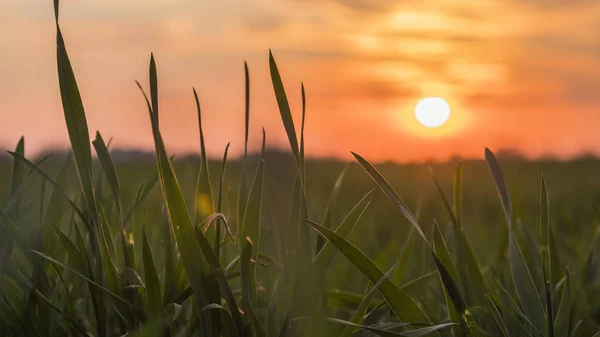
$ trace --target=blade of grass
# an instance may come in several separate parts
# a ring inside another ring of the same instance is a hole
[[[146,299],[150,316],[155,317],[162,315],[163,310],[161,290],[159,278],[147,235],[144,227],[142,231],[142,250],[144,269],[144,273],[146,288]]]
[[[307,220],[311,226],[327,239],[332,244],[359,270],[374,283],[378,282],[384,274],[375,263],[357,248],[345,239],[330,230],[311,221]],[[429,320],[421,309],[411,297],[386,278],[380,287],[380,290],[392,310],[401,321],[406,322],[428,322]]]
[[[539,297],[538,292],[520,247],[519,247],[512,225],[512,214],[509,196],[502,171],[493,152],[486,148],[485,154],[488,165],[496,183],[497,190],[505,212],[509,234],[509,255],[510,267],[513,280],[521,304],[524,312],[535,328],[539,331],[547,331],[546,319],[543,307]]]
[[[358,222],[370,204],[373,198],[373,190],[371,190],[360,200],[358,202],[347,215],[338,226],[335,231],[336,234],[343,238],[347,237]],[[329,242],[325,242],[324,246],[313,260],[314,269],[315,273],[323,278],[336,252],[336,246]]]
[[[543,268],[546,302],[546,312],[548,335],[550,337],[554,337],[555,334],[554,329],[554,315],[552,303],[552,276],[551,269],[552,261],[551,263],[550,234],[551,230],[549,200],[548,196],[547,185],[543,175],[541,177],[541,219],[540,223],[541,231],[541,252]]]

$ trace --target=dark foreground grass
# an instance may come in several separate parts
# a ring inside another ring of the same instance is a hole
[[[293,158],[265,154],[266,135],[263,130],[263,153],[228,164],[226,148],[222,161],[208,162],[202,128],[202,109],[194,90],[200,133],[201,164],[189,172],[190,160],[176,161],[168,154],[160,129],[158,70],[154,58],[150,57],[149,84],[138,84],[145,101],[155,146],[153,170],[143,163],[125,169],[125,163],[114,160],[100,132],[91,143],[83,105],[58,23],[58,1],[54,1],[57,24],[57,62],[61,95],[72,152],[60,165],[45,156],[33,162],[26,159],[23,139],[13,153],[8,196],[0,212],[0,336],[232,336],[593,336],[600,321],[596,243],[598,237],[593,210],[593,184],[574,195],[562,178],[559,197],[552,197],[552,178],[524,176],[537,170],[519,171],[520,162],[512,162],[510,179],[505,176],[494,154],[486,149],[487,178],[470,174],[471,170],[481,172],[483,162],[469,162],[455,166],[451,184],[447,168],[435,166],[431,173],[419,167],[374,166],[358,153],[350,170],[336,162],[312,162],[305,159],[304,142],[305,95],[302,89],[302,120],[294,122],[275,59],[269,54],[270,75]],[[428,179],[429,193],[418,194],[423,178],[406,185],[408,173]],[[250,112],[247,107],[245,136],[248,140]],[[547,176],[554,176],[561,164],[553,164]],[[552,200],[562,206],[559,212],[552,211]],[[435,179],[438,168],[446,179]],[[133,189],[130,174],[139,179]],[[581,201],[565,202],[579,196]],[[250,83],[246,67],[246,86]]]

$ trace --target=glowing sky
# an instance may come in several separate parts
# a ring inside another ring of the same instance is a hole
[[[300,81],[304,81],[307,93],[307,153],[314,156],[340,156],[348,159],[350,149],[372,160],[419,160],[428,158],[445,159],[455,154],[482,157],[483,148],[516,148],[532,157],[548,153],[564,157],[588,151],[600,153],[600,1],[518,0],[228,0],[211,1],[185,0],[62,0],[61,24],[86,108],[91,136],[97,129],[117,147],[152,149],[152,138],[144,102],[133,80],[147,81],[147,66],[150,52],[154,52],[158,63],[161,104],[161,127],[170,152],[198,151],[198,133],[191,86],[197,87],[203,108],[209,154],[217,157],[230,140],[233,153],[239,153],[243,145],[244,86],[243,60],[247,60],[251,71],[251,144],[256,148],[260,139],[260,128],[265,126],[269,145],[282,148],[287,144],[269,78],[268,49],[273,49],[296,117],[300,112]],[[0,0],[0,147],[13,147],[21,135],[25,135],[29,152],[52,146],[65,146],[68,140],[60,103],[55,64],[55,37],[51,0]],[[424,96],[442,96],[449,102],[453,112],[447,124],[436,130],[418,125],[412,108]]]

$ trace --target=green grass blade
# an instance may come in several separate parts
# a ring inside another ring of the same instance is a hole
[[[467,305],[456,282],[444,264],[436,253],[433,247],[429,242],[417,221],[416,217],[412,213],[389,184],[377,170],[368,162],[358,154],[353,153],[353,154],[360,164],[397,208],[402,212],[429,249],[440,272],[440,275],[447,290],[456,308],[461,315],[465,315],[467,312]]]
[[[57,53],[57,65],[61,98],[66,124],[79,178],[85,201],[87,214],[93,223],[97,223],[95,204],[95,199],[93,191],[92,166],[92,159],[90,141],[86,117],[81,97],[72,67],[67,52],[64,40],[58,22],[58,0],[55,4],[56,29],[57,35],[56,41]]]
[[[509,234],[509,256],[511,272],[518,296],[524,312],[535,328],[540,331],[546,331],[546,320],[543,308],[534,282],[526,263],[513,231],[511,230]]]
[[[327,322],[339,324],[367,330],[372,333],[378,336],[387,337],[395,337],[399,336],[412,337],[418,337],[427,335],[436,332],[440,330],[449,328],[455,325],[454,323],[449,323],[429,326],[408,331],[402,332],[395,332],[388,330],[386,330],[372,326],[368,326],[357,324],[342,319],[327,317],[321,319]],[[308,319],[304,317],[298,317],[293,320],[303,320]]]
[[[332,228],[333,216],[333,209],[337,200],[342,184],[345,175],[350,165],[346,165],[336,180],[333,187],[330,197],[326,206],[322,220],[322,225],[328,228]],[[316,254],[318,254],[323,247],[325,243],[325,239],[321,236],[317,236],[317,241]]]
[[[367,311],[368,310],[373,299],[379,290],[380,287],[384,280],[389,278],[393,271],[397,267],[397,263],[384,274],[384,275],[366,294],[350,319],[349,322],[356,324],[361,324]],[[355,330],[356,332],[356,327],[350,326],[346,326],[342,332],[339,337],[350,337]]]
[[[498,308],[491,298],[486,296],[487,297],[489,304],[489,308],[491,308],[491,311],[498,326],[501,332],[503,337],[510,337],[507,326],[506,325]]]
[[[223,188],[227,163],[227,157],[230,144],[229,142],[225,149],[222,161],[220,177],[219,182],[218,199],[217,208],[217,212],[220,213],[222,212]],[[221,241],[221,235],[219,223],[218,222],[215,231],[215,236],[214,247],[215,253],[220,261]]]
[[[261,159],[258,165],[249,194],[249,197],[244,216],[240,236],[240,241],[247,237],[251,239],[254,244],[254,247],[252,257],[256,258],[259,249],[260,231],[260,217],[263,192],[264,170],[264,160]]]
[[[280,113],[288,138],[291,150],[296,162],[299,172],[302,172],[301,165],[302,164],[300,154],[297,136],[288,100],[278,68],[272,53],[273,52],[269,51],[269,64],[272,82]],[[304,185],[303,180],[301,185]]]
[[[551,268],[552,264],[551,260],[550,235],[551,230],[549,200],[548,196],[547,185],[543,175],[541,176],[541,219],[540,223],[541,231],[541,252],[543,268],[545,292],[546,298],[546,312],[548,335],[550,337],[554,337],[554,315],[552,303],[552,290],[553,286]]]
[[[9,214],[11,218],[15,219],[20,205],[20,195],[18,195],[25,178],[24,166],[23,163],[15,159],[13,162],[10,181],[10,198],[15,199],[14,204],[16,206],[9,208]],[[21,157],[25,157],[25,146],[24,137],[21,137],[15,149],[14,153],[18,154]]]
[[[249,129],[250,111],[250,80],[247,62],[244,62],[245,78],[245,123],[244,146],[244,155],[242,159],[241,171],[238,194],[237,211],[237,219],[238,233],[241,232],[241,227],[248,197],[247,166]]]
[[[195,200],[195,218],[197,223],[214,213],[214,204],[209,172],[208,167],[208,162],[205,145],[204,134],[202,124],[202,115],[199,101],[197,93],[195,89],[193,89],[194,97],[197,109],[198,123],[200,138],[201,162],[197,185]]]
[[[52,185],[55,191],[59,193],[68,201],[70,205],[73,209],[84,222],[89,226],[89,222],[87,222],[87,218],[82,210],[76,205],[74,201],[69,198],[67,194],[57,182],[53,180],[50,176],[43,171],[35,164],[23,157],[18,154],[13,152],[9,152],[9,154],[29,167],[35,172],[39,174],[42,178]]]
[[[193,224],[178,181],[175,175],[172,164],[167,155],[165,146],[162,137],[158,128],[157,118],[157,114],[152,111],[152,107],[146,97],[146,101],[151,119],[157,160],[157,164],[163,196],[166,206],[169,223],[173,228],[181,257],[191,285],[196,303],[202,307],[209,304],[208,299],[204,297],[205,285],[204,268],[200,267],[204,264],[202,259],[198,260],[203,255],[202,250],[196,236]],[[151,56],[150,78],[156,77],[156,66]],[[203,320],[205,316],[201,315],[199,319]],[[154,87],[150,92],[157,92]]]
[[[144,273],[146,289],[146,299],[150,316],[157,317],[162,316],[162,311],[161,288],[159,278],[147,235],[144,227],[142,234],[142,252],[144,268]]]
[[[38,255],[42,258],[52,263],[53,264],[69,271],[88,282],[88,283],[102,291],[106,294],[118,301],[123,303],[127,305],[131,308],[140,313],[144,313],[142,311],[131,303],[119,296],[103,286],[95,282],[94,281],[78,271],[57,260],[38,251],[32,250],[33,253]]]
[[[573,296],[570,274],[568,271],[566,274],[566,279],[557,313],[555,323],[554,321],[555,331],[555,336],[560,337],[566,337],[570,336],[571,313],[573,304]]]
[[[520,247],[519,246],[512,227],[512,213],[509,196],[502,171],[494,154],[488,149],[486,149],[486,159],[491,172],[492,172],[505,214],[508,226],[509,236],[509,256],[511,273],[523,311],[536,329],[540,331],[547,331],[547,326],[543,307],[539,297],[537,289]]]
[[[497,160],[493,152],[487,148],[485,150],[485,157],[489,167],[491,173],[492,173],[498,192],[505,215],[509,228],[512,224],[512,211],[509,194],[506,185],[503,173]]]
[[[143,181],[140,185],[137,191],[135,200],[133,205],[132,205],[124,219],[124,225],[128,223],[132,218],[136,210],[139,206],[141,204],[147,199],[150,193],[154,188],[159,181],[159,177],[157,172],[151,179],[147,181]]]
[[[460,162],[456,166],[455,172],[454,181],[454,211],[456,223],[457,227],[462,230],[463,226],[462,215],[462,206],[463,202],[462,189],[462,166]]]
[[[338,226],[335,231],[336,234],[343,238],[347,237],[358,222],[370,204],[373,198],[373,190],[371,190],[354,206]],[[323,278],[337,250],[336,246],[330,242],[325,242],[324,246],[313,260],[315,274]]]
[[[96,134],[96,139],[92,143],[96,151],[99,160],[102,167],[115,201],[115,204],[117,208],[117,213],[121,222],[123,221],[123,209],[120,196],[120,186],[116,170],[113,162],[110,155],[107,147],[100,133],[98,131]]]
[[[375,263],[357,248],[345,239],[328,229],[313,222],[308,219],[309,224],[322,235],[332,244],[358,269],[372,282],[376,283],[381,279],[384,274]],[[406,322],[428,322],[429,320],[422,310],[410,296],[386,278],[384,282],[380,285],[380,290],[392,310],[401,321]]]
[[[229,311],[223,307],[215,303],[205,306],[201,311],[215,310],[219,312],[221,316],[221,321],[222,319],[224,329],[227,337],[236,337],[240,336],[239,332],[233,319]]]
[[[256,287],[255,270],[255,260],[251,258],[254,251],[253,244],[250,238],[247,236],[243,242],[242,251],[240,257],[241,270],[242,288],[244,308],[251,323],[253,333],[251,334],[260,337],[264,337],[265,335],[264,329],[258,318],[257,313]]]
[[[451,277],[457,282],[459,280],[457,271],[445,241],[439,228],[436,222],[434,220],[433,233],[433,243],[436,254],[438,255],[441,261],[446,267]],[[458,312],[454,304],[449,296],[448,292],[444,287],[444,295],[446,299],[447,309],[452,322],[460,324],[461,322],[461,313]],[[452,328],[455,336],[461,336],[463,333],[462,326],[458,325]]]
[[[225,269],[219,262],[208,240],[200,230],[196,230],[195,234],[196,234],[197,241],[200,245],[203,254],[210,266],[212,274],[216,276],[225,300],[231,311],[230,311],[239,331],[243,331],[243,324],[239,310],[232,290],[225,276]]]

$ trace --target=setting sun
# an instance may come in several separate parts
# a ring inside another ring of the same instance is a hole
[[[415,115],[418,121],[423,125],[427,127],[434,128],[441,126],[447,122],[449,118],[450,114],[450,108],[447,102],[443,98],[437,97],[429,97],[421,100],[415,107]]]

